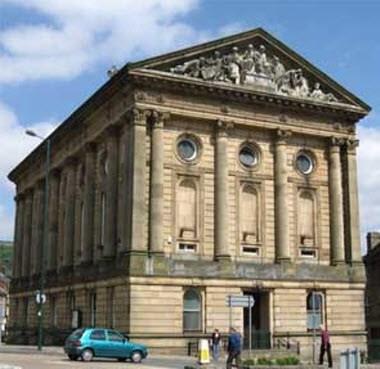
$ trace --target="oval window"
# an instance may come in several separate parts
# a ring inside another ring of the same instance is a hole
[[[187,138],[183,139],[178,142],[178,153],[181,158],[186,161],[191,161],[195,159],[197,155],[197,146],[193,140]]]
[[[246,146],[242,147],[239,153],[239,159],[242,165],[246,166],[244,167],[250,168],[256,165],[258,161],[258,156],[257,152],[251,147],[249,146]]]
[[[296,166],[299,171],[304,174],[309,174],[312,172],[313,168],[313,161],[307,154],[303,153],[302,153],[298,155],[296,161]]]

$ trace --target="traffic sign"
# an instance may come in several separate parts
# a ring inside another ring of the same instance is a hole
[[[42,293],[38,290],[36,292],[36,300],[37,304],[44,304],[46,301],[46,294]]]
[[[230,307],[253,307],[255,302],[254,297],[251,295],[228,295],[226,299],[226,305]]]

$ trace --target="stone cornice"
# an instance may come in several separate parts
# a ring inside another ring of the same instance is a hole
[[[244,87],[244,85],[234,85],[223,83],[216,83],[205,81],[183,76],[178,76],[171,73],[153,70],[143,69],[136,69],[129,72],[130,78],[137,84],[142,84],[148,87],[153,86],[163,88],[168,88],[185,93],[199,94],[200,93],[215,97],[242,102],[250,102],[263,105],[278,106],[283,109],[311,111],[333,116],[343,116],[355,122],[364,117],[368,112],[361,108],[351,105],[336,103],[320,102],[312,100],[308,100],[295,97],[279,95]]]

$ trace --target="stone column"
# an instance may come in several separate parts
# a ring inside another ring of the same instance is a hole
[[[64,204],[65,208],[64,221],[64,241],[63,243],[64,247],[63,254],[63,266],[67,267],[73,264],[74,229],[75,215],[75,176],[76,160],[70,157],[66,162],[67,172],[66,183],[65,200]]]
[[[118,172],[118,139],[117,139],[119,131],[117,127],[112,126],[107,129],[106,134],[107,159],[106,188],[106,204],[105,217],[106,221],[105,226],[105,239],[103,253],[103,257],[114,257],[116,250],[117,212],[117,208]]]
[[[163,210],[164,204],[163,193],[164,171],[164,143],[163,134],[164,120],[168,118],[168,117],[161,113],[153,112],[152,119],[151,151],[151,167],[150,190],[151,188],[150,197],[149,225],[150,243],[150,251],[153,253],[163,253]]]
[[[57,270],[63,267],[64,244],[65,228],[65,205],[66,187],[67,177],[66,173],[67,171],[65,167],[64,167],[61,172],[59,180],[59,194],[58,205],[59,203],[58,210],[58,228],[57,251]]]
[[[119,180],[118,184],[119,188],[118,199],[118,237],[120,237],[120,242],[118,242],[118,252],[123,253],[128,249],[130,238],[130,223],[131,215],[130,217],[131,209],[131,177],[132,179],[131,170],[131,127],[129,124],[129,115],[121,119],[120,147],[119,174]]]
[[[132,133],[133,139],[132,156],[132,193],[131,206],[132,210],[131,225],[131,238],[130,247],[131,251],[147,251],[147,239],[146,234],[147,224],[146,191],[146,129],[147,111],[137,109],[133,109],[132,114]]]
[[[342,172],[340,152],[341,140],[334,137],[330,141],[329,156],[329,186],[330,208],[330,232],[331,254],[331,260],[333,264],[344,263],[345,259],[344,250],[344,239],[343,216],[343,206],[342,183]]]
[[[275,231],[276,253],[276,262],[290,261],[289,238],[288,202],[287,200],[288,190],[288,181],[287,158],[287,140],[291,135],[292,132],[278,129],[276,135],[274,162],[275,200]]]
[[[32,189],[25,192],[25,209],[23,222],[22,253],[22,276],[25,277],[29,276],[30,266],[31,237],[32,219],[32,213],[33,193]]]
[[[46,259],[47,261],[47,270],[54,270],[57,266],[58,244],[58,216],[59,194],[59,190],[60,174],[58,170],[52,170],[50,174],[49,193],[48,218],[48,243]]]
[[[228,148],[227,125],[225,122],[219,121],[217,122],[216,143],[215,172],[215,257],[218,259],[229,258],[231,257],[229,249],[229,215],[228,192]]]
[[[33,200],[32,221],[31,246],[30,265],[30,275],[36,274],[40,271],[41,267],[41,256],[43,237],[43,193],[44,195],[43,186],[43,182],[38,182],[35,187],[34,192]]]
[[[85,263],[89,263],[93,261],[94,249],[94,215],[95,193],[95,174],[96,152],[96,145],[92,143],[86,144],[85,165],[84,194],[84,210],[83,241],[84,247],[83,251],[82,260]]]
[[[22,246],[23,237],[22,239],[23,232],[24,210],[24,204],[25,198],[23,194],[19,194],[15,197],[16,205],[16,215],[15,226],[14,249],[14,255],[13,270],[13,274],[15,278],[19,278],[21,276],[22,264]]]
[[[362,261],[360,241],[360,226],[359,207],[358,194],[357,171],[356,149],[360,141],[356,140],[347,140],[345,147],[347,177],[347,184],[346,182],[348,204],[347,208],[348,212],[348,222],[347,226],[348,236],[348,241],[350,249],[349,251],[350,257],[352,263],[361,263]]]

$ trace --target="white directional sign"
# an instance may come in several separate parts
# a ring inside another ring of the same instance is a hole
[[[40,303],[44,304],[46,301],[46,296],[43,292],[42,294],[38,289],[36,292],[36,300],[37,304],[42,304]]]
[[[250,295],[228,295],[226,298],[226,305],[230,307],[253,307],[255,302],[254,297]]]

